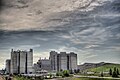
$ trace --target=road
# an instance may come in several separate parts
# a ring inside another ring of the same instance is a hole
[[[0,80],[4,80],[2,76],[0,74]]]

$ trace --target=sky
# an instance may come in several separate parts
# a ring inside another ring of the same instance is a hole
[[[34,64],[40,57],[44,58],[48,58],[49,56],[49,52],[51,51],[64,52],[70,53],[68,52],[75,52],[78,56],[78,64],[89,63],[107,62],[114,63],[118,63],[120,64],[120,14],[120,5],[119,7],[120,1],[118,0],[73,0],[69,1],[65,0],[61,0],[57,1],[53,0],[53,2],[48,0],[41,0],[41,2],[38,0],[25,0],[25,2],[15,2],[15,0],[9,2],[9,0],[5,0],[1,2],[0,11],[0,69],[4,68],[5,66],[5,61],[6,59],[10,59],[10,55],[11,49],[18,50],[29,50],[31,47],[34,51]]]

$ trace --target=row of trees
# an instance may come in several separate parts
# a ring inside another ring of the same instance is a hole
[[[109,74],[113,77],[120,77],[117,75],[120,75],[119,70],[118,68],[114,67],[113,71],[112,69],[109,70]]]
[[[67,70],[63,70],[65,71],[60,71],[56,73],[56,76],[69,77],[70,76],[70,72]]]
[[[78,69],[74,69],[76,70],[63,70],[65,71],[61,70],[55,74],[57,75],[56,76],[69,77],[71,73],[72,74],[76,74],[80,72],[80,70]]]
[[[70,74],[74,74],[75,72],[75,74],[80,73],[80,69],[74,69],[74,71],[72,70],[70,70]]]

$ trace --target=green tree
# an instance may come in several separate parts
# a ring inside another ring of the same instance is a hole
[[[63,73],[64,77],[69,77],[69,71],[68,70],[64,70]]]
[[[59,71],[58,73],[57,71],[56,76],[60,76]]]
[[[78,70],[74,69],[74,73],[77,73],[77,71]]]
[[[112,69],[110,67],[109,74],[112,75]]]
[[[112,77],[118,77],[117,71],[116,67],[114,67],[114,71],[113,72]]]
[[[71,68],[70,73],[71,74],[73,74],[73,70]]]
[[[52,78],[52,74],[51,73],[49,74],[50,78]]]
[[[117,70],[117,75],[120,75],[118,68]]]
[[[63,71],[61,68],[60,71]]]
[[[102,71],[101,73],[101,77],[105,76],[104,75]]]
[[[77,69],[77,73],[81,72],[80,71],[80,69]]]
[[[58,72],[57,71],[56,76],[63,76],[63,72]]]

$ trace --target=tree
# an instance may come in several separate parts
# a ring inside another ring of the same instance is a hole
[[[80,69],[77,69],[77,73],[81,72],[80,71]]]
[[[57,71],[56,76],[63,76],[63,72],[58,72]]]
[[[71,74],[73,74],[73,70],[71,68],[70,73]]]
[[[112,69],[110,67],[109,74],[112,75]]]
[[[117,71],[116,67],[114,67],[114,71],[113,72],[112,77],[118,77]]]
[[[61,72],[64,70],[60,69]]]
[[[56,76],[60,76],[59,71],[58,73],[57,71]]]
[[[50,78],[52,78],[52,74],[51,73],[49,74]]]
[[[74,69],[74,73],[77,73],[77,71],[78,70]]]
[[[101,77],[105,76],[104,75],[102,71],[101,73]]]
[[[63,73],[63,74],[65,77],[69,77],[69,71],[68,70],[64,70]]]
[[[117,75],[120,75],[118,68],[117,70]]]

